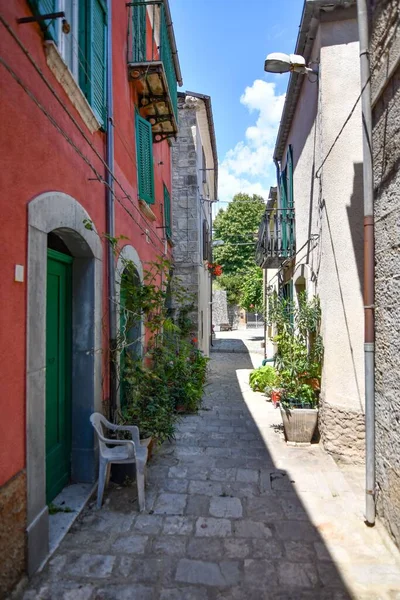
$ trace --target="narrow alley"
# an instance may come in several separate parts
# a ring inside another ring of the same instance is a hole
[[[139,514],[135,498],[135,487],[109,487],[103,507],[99,512],[92,501],[76,522],[44,569],[33,578],[22,600],[270,600],[342,600],[346,599],[393,600],[400,598],[400,565],[398,552],[379,523],[372,529],[363,524],[362,472],[357,468],[340,469],[329,455],[317,444],[307,447],[288,446],[284,442],[279,414],[261,393],[252,392],[247,382],[250,370],[261,363],[260,344],[256,331],[221,332],[214,345],[203,407],[198,414],[183,417],[174,441],[163,445],[149,463],[145,513]]]

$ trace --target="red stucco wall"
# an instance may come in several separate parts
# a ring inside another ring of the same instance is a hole
[[[98,232],[105,232],[105,188],[100,182],[88,180],[94,176],[90,169],[8,72],[1,66],[0,121],[2,125],[2,143],[0,147],[1,172],[0,227],[1,232],[0,345],[1,390],[0,397],[0,486],[25,467],[25,412],[27,252],[27,204],[42,192],[58,190],[71,195],[87,210]],[[164,251],[163,235],[162,220],[160,205],[163,201],[163,181],[170,190],[171,183],[170,162],[170,148],[166,141],[154,146],[156,203],[153,208],[158,221],[148,222],[140,211],[138,204],[134,120],[134,93],[127,77],[126,52],[127,10],[124,2],[114,2],[113,25],[114,45],[113,49],[115,124],[115,173],[131,200],[124,198],[125,194],[117,184],[114,190],[120,202],[115,204],[116,234],[126,236],[137,251],[143,263],[154,259]],[[34,69],[27,58],[1,24],[0,52],[10,66],[102,175],[106,175],[104,167]],[[30,14],[26,0],[0,0],[0,12],[20,38],[64,104],[77,120],[99,153],[105,157],[105,135],[99,131],[92,135],[47,66],[43,46],[43,35],[36,24],[17,25],[16,19]],[[25,279],[23,283],[14,282],[15,264],[25,265]],[[107,307],[106,288],[106,266],[104,266],[104,284],[103,313]],[[149,230],[152,243],[148,243],[142,229]],[[106,398],[109,389],[105,383],[104,394]],[[123,207],[127,208],[134,218],[129,216]]]

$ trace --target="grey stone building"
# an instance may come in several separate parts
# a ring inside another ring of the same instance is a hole
[[[375,374],[376,440],[377,510],[400,547],[400,307],[400,107],[400,5],[398,0],[370,0],[371,14],[370,35],[373,138],[375,246],[376,266],[375,279],[376,351]]]
[[[175,277],[180,280],[193,299],[194,309],[191,316],[197,327],[198,346],[205,354],[209,355],[211,331],[211,275],[208,265],[211,258],[212,204],[217,198],[217,186],[218,164],[216,142],[211,103],[211,97],[191,92],[178,93],[179,133],[172,147],[172,192],[173,218],[172,237],[174,248]]]

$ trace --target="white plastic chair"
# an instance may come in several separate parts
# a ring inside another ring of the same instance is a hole
[[[95,430],[98,437],[100,454],[99,459],[99,479],[98,484],[97,507],[101,509],[104,490],[109,481],[111,465],[113,463],[136,463],[136,475],[139,509],[141,512],[145,510],[145,470],[148,452],[147,447],[140,445],[139,430],[137,426],[120,426],[112,424],[100,413],[94,413],[90,416],[90,420]],[[131,435],[132,440],[125,440],[109,439],[104,437],[104,428],[114,431],[128,431]]]

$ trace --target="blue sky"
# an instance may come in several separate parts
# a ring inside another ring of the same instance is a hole
[[[272,161],[272,152],[281,114],[287,83],[287,76],[266,74],[263,69],[265,56],[272,51],[293,52],[304,0],[170,0],[170,4],[183,78],[183,91],[189,90],[211,95],[219,155],[219,198],[229,200],[233,194],[241,191],[265,195],[270,185],[274,184],[274,169]]]

